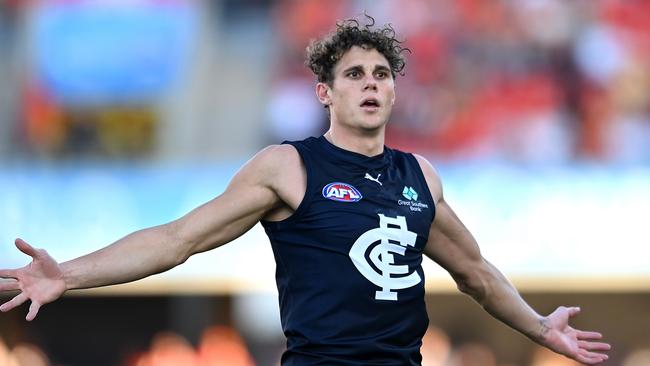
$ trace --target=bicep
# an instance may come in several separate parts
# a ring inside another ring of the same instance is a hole
[[[441,198],[436,207],[436,217],[430,228],[427,244],[424,251],[426,255],[444,268],[457,280],[467,276],[473,270],[484,263],[478,244],[472,235],[460,220],[445,200]]]
[[[429,232],[427,244],[424,250],[424,254],[447,270],[456,282],[460,290],[469,294],[479,301],[485,296],[487,283],[495,276],[492,266],[483,258],[477,242],[443,197],[442,183],[435,169],[422,157],[416,155],[436,205],[436,215]]]
[[[442,183],[438,174],[431,164],[422,156],[414,154],[424,175],[433,199],[436,203],[436,215],[429,232],[427,244],[424,250],[425,254],[444,268],[455,278],[461,275],[475,264],[481,263],[482,259],[478,245],[473,237],[443,197]]]
[[[257,156],[241,168],[233,178],[224,192],[212,200],[194,209],[184,216],[168,225],[171,235],[175,236],[179,242],[186,246],[187,256],[212,249],[231,241],[243,234],[259,222],[266,213],[281,203],[277,194],[274,190],[270,178],[274,176],[273,157]]]

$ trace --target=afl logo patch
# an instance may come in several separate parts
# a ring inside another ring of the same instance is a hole
[[[357,202],[362,199],[362,195],[356,188],[351,185],[344,183],[338,182],[334,182],[325,186],[322,191],[322,195],[326,198],[332,200],[342,202]]]

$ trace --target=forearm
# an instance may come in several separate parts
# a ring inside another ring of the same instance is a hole
[[[175,235],[172,223],[134,232],[106,247],[94,252],[67,262],[62,263],[63,278],[67,289],[76,289],[97,287],[134,281],[169,269],[181,263],[187,259],[187,255],[184,250],[183,240]]]
[[[470,295],[490,314],[512,328],[520,332],[532,340],[539,343],[543,343],[545,334],[548,329],[545,323],[545,317],[540,315],[525,302],[516,289],[502,273],[488,261],[484,260],[484,263],[476,274],[474,279],[467,281],[464,291]]]

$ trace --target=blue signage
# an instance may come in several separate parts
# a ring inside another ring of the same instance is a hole
[[[141,101],[156,97],[167,90],[188,66],[192,41],[195,37],[196,13],[190,2],[145,3],[141,2],[83,2],[47,3],[37,7],[34,17],[34,55],[37,74],[54,95],[62,101],[76,103],[106,103],[128,101]]]

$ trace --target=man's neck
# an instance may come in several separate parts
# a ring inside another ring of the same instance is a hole
[[[384,143],[385,137],[384,128],[382,128],[376,132],[368,133],[352,133],[332,127],[323,135],[329,142],[338,147],[345,150],[357,153],[370,157],[383,153],[384,149]]]

